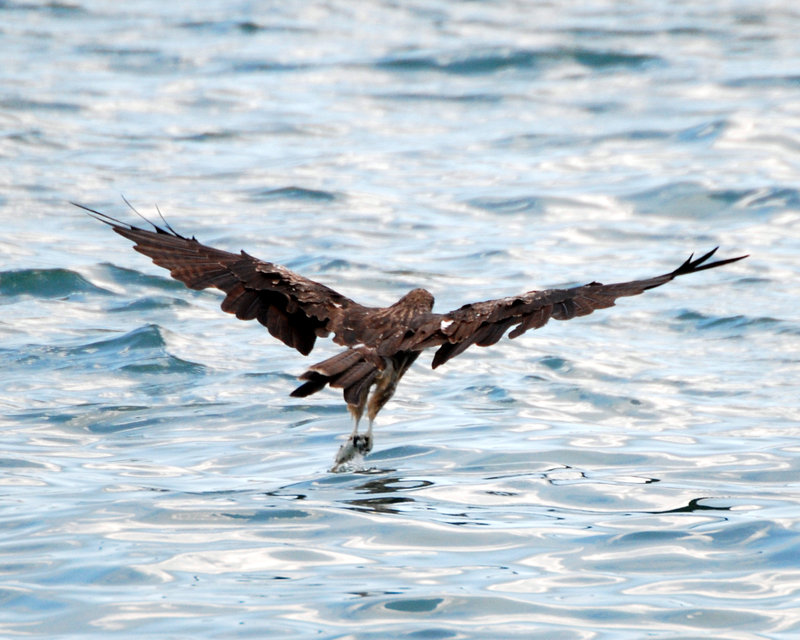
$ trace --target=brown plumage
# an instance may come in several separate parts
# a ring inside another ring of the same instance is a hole
[[[243,251],[237,254],[209,247],[175,232],[167,223],[147,229],[132,226],[85,206],[74,203],[114,229],[116,233],[134,242],[134,249],[151,258],[154,263],[169,270],[171,276],[193,289],[216,288],[225,293],[221,308],[243,320],[257,319],[272,335],[304,355],[310,354],[317,338],[332,335],[334,342],[347,348],[336,355],[312,366],[299,378],[305,382],[290,395],[303,398],[328,386],[342,389],[345,400],[355,420],[355,428],[348,442],[340,448],[335,469],[349,461],[357,453],[367,453],[372,447],[372,423],[382,406],[391,398],[401,377],[424,349],[436,348],[432,364],[434,369],[472,346],[494,345],[508,330],[510,339],[543,326],[551,319],[567,320],[615,305],[616,298],[636,295],[684,275],[732,263],[747,255],[708,263],[715,249],[694,260],[692,256],[675,270],[656,277],[606,285],[596,282],[570,288],[531,291],[515,296],[467,304],[446,314],[432,313],[434,297],[424,289],[413,289],[390,307],[379,308],[363,306],[324,285],[297,274],[280,265],[256,259]],[[370,424],[367,434],[358,435],[358,422],[366,408]]]

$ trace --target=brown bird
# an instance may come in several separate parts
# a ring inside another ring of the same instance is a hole
[[[243,320],[257,319],[273,336],[307,356],[318,338],[333,334],[333,341],[346,348],[332,357],[312,365],[300,378],[304,382],[290,394],[295,397],[306,397],[328,386],[342,389],[347,406],[354,419],[353,431],[336,455],[333,471],[339,470],[358,454],[364,455],[373,449],[373,420],[394,393],[400,379],[424,349],[436,348],[432,363],[434,369],[473,346],[493,345],[510,329],[510,339],[546,324],[550,319],[567,320],[615,305],[616,298],[636,295],[684,275],[736,262],[747,255],[707,263],[717,248],[696,259],[691,256],[675,270],[659,276],[608,285],[596,282],[564,289],[535,290],[509,297],[467,304],[445,314],[433,313],[434,295],[422,288],[412,290],[389,307],[377,308],[362,305],[324,285],[304,277],[280,265],[258,259],[244,252],[232,253],[211,247],[177,233],[165,220],[162,227],[143,218],[153,229],[138,228],[83,205],[73,203],[133,242],[135,250],[151,258],[155,264],[169,270],[171,276],[193,289],[216,288],[226,293],[220,308]],[[359,422],[366,410],[369,423],[366,433],[359,433]]]

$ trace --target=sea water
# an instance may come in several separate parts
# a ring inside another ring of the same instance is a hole
[[[39,638],[531,638],[554,639],[795,638],[800,630],[800,404],[798,397],[800,262],[800,13],[791,3],[509,2],[108,2],[0,2],[0,437],[0,636]],[[748,260],[684,278],[596,313],[467,352],[433,372],[428,354],[419,358],[377,420],[374,450],[353,473],[329,473],[335,451],[352,427],[340,393],[328,390],[302,400],[288,397],[305,367],[337,351],[324,340],[307,359],[273,339],[257,322],[243,323],[220,311],[218,292],[188,290],[69,200],[142,225],[120,195],[153,220],[158,206],[175,230],[217,247],[284,264],[365,304],[385,306],[419,285],[436,295],[436,311],[538,288],[646,277],[673,270],[689,255],[719,246],[721,258],[750,253]]]

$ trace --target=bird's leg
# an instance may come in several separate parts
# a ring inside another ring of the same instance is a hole
[[[347,440],[340,446],[335,458],[335,461],[331,471],[336,472],[353,459],[357,454],[363,454],[371,451],[371,431],[372,421],[370,421],[370,427],[366,435],[362,435],[358,433],[358,427],[363,411],[365,402],[360,404],[348,404],[348,408],[353,416],[354,422],[353,430]],[[369,446],[365,449],[364,440],[368,438]]]
[[[359,452],[365,455],[371,451],[373,447],[373,426],[374,420],[370,418],[368,427],[367,432],[360,437],[360,445]]]

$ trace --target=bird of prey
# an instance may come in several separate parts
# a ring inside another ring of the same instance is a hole
[[[742,256],[709,262],[716,248],[696,259],[691,256],[674,271],[654,277],[613,284],[590,283],[569,288],[534,290],[508,297],[466,304],[445,314],[432,312],[434,297],[421,287],[410,291],[393,304],[383,308],[364,306],[324,285],[300,275],[283,266],[255,258],[245,252],[233,253],[211,247],[177,233],[162,217],[162,226],[144,219],[151,228],[139,228],[85,206],[73,203],[133,242],[135,250],[151,258],[155,264],[169,270],[171,276],[193,289],[219,288],[225,295],[220,308],[243,320],[257,319],[272,335],[304,355],[310,354],[317,338],[333,334],[333,341],[345,348],[336,355],[310,366],[299,378],[304,382],[290,394],[295,397],[306,397],[328,386],[343,390],[344,399],[355,423],[351,435],[338,451],[332,471],[340,470],[359,454],[364,455],[373,449],[373,420],[395,392],[398,382],[424,349],[436,348],[431,365],[434,369],[473,346],[493,346],[510,328],[509,338],[515,338],[532,329],[539,329],[551,319],[567,320],[615,305],[616,298],[636,295],[685,275],[728,264],[748,257]],[[369,425],[365,433],[359,433],[359,423],[366,410]]]

